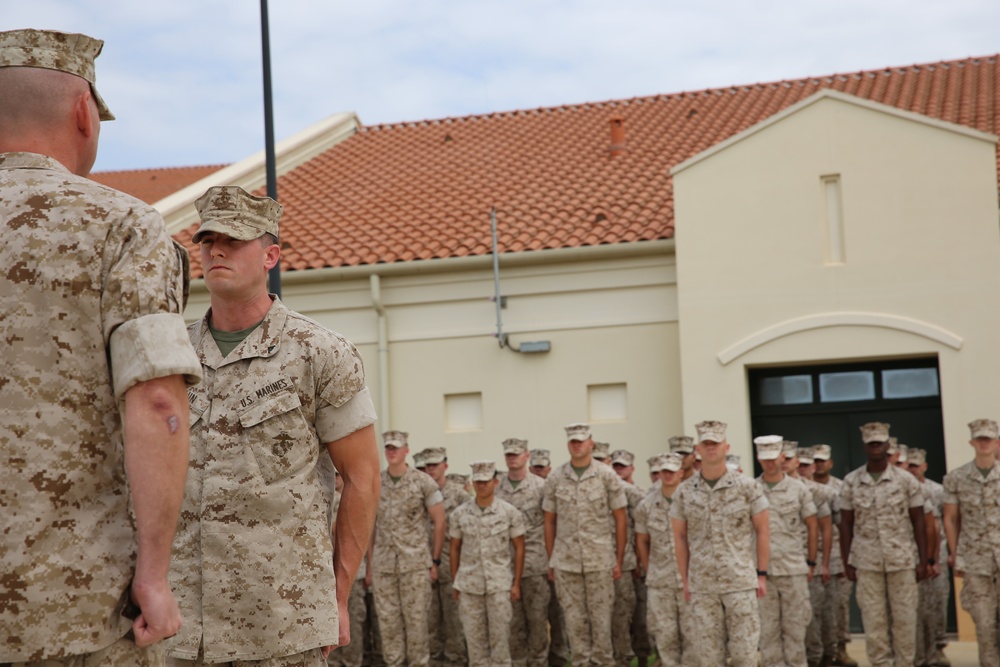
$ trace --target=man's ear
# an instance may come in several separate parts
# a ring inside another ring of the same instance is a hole
[[[276,244],[266,247],[264,262],[265,267],[269,270],[274,267],[278,263],[280,256],[280,247]]]
[[[73,109],[78,131],[86,138],[90,138],[94,131],[93,114],[97,112],[96,101],[92,107],[91,103],[92,97],[90,92],[87,91],[80,94],[76,99]]]

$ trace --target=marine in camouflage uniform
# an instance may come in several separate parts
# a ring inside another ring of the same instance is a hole
[[[725,459],[729,446],[725,439],[726,424],[716,421],[706,421],[696,425],[702,462],[701,470],[682,484],[673,497],[671,515],[675,539],[675,550],[686,597],[693,605],[694,624],[702,630],[693,640],[697,663],[706,667],[726,664],[726,649],[734,667],[751,667],[756,665],[760,628],[757,599],[765,594],[769,543],[767,532],[768,520],[768,503],[760,488],[753,480],[727,469]],[[759,570],[755,570],[754,552]]]
[[[452,593],[452,582],[447,532],[448,522],[454,510],[470,498],[463,485],[456,481],[447,479],[447,452],[442,446],[421,450],[420,457],[426,472],[434,480],[441,492],[444,502],[446,536],[438,565],[438,578],[431,585],[428,632],[432,664],[455,667],[466,664],[467,657],[459,607]],[[429,544],[433,549],[434,531],[434,521],[428,519],[428,534]]]
[[[620,479],[628,502],[627,509],[627,542],[621,577],[615,581],[615,601],[612,618],[612,641],[614,661],[621,667],[627,667],[634,657],[633,644],[637,634],[635,627],[640,586],[644,589],[638,576],[633,519],[634,510],[645,496],[644,492],[631,482],[634,459],[634,455],[626,450],[620,449],[611,453],[610,461],[613,468]],[[643,609],[642,634],[646,634],[645,623],[645,605]],[[613,535],[615,527],[613,518],[610,527]],[[649,652],[647,648],[642,654],[647,658]],[[640,661],[640,667],[644,667],[645,662]]]
[[[944,521],[950,555],[949,564],[957,574],[963,576],[963,586],[960,597],[961,606],[971,615],[976,627],[979,662],[982,667],[997,667],[1000,663],[1000,639],[997,632],[1000,591],[1000,466],[996,459],[996,450],[1000,442],[1000,428],[995,420],[979,419],[970,423],[971,443],[975,450],[975,459],[947,474],[944,479]]]
[[[857,597],[865,630],[867,654],[872,667],[911,667],[914,661],[917,599],[917,580],[923,578],[926,571],[926,549],[923,493],[916,478],[888,463],[888,424],[872,422],[860,427],[869,463],[847,474],[840,498],[843,527],[842,554],[847,562],[847,577],[857,581]]]
[[[442,494],[437,484],[428,475],[407,466],[408,434],[401,431],[388,431],[383,435],[388,466],[381,475],[381,493],[369,571],[381,633],[383,657],[387,667],[428,667],[430,658],[427,615],[430,602],[431,582],[437,579],[444,539],[445,520]],[[435,522],[435,537],[432,545],[428,546],[426,527],[427,516]]]
[[[768,512],[770,545],[766,595],[758,599],[761,625],[760,645],[762,667],[806,667],[807,662],[805,645],[806,631],[812,616],[809,585],[816,564],[818,540],[817,509],[810,491],[803,481],[784,473],[782,467],[784,462],[783,439],[779,436],[760,436],[754,440],[763,474],[755,480],[769,504]]]
[[[185,382],[196,383],[202,372],[184,330],[188,253],[171,241],[160,216],[151,206],[85,178],[98,152],[99,121],[113,119],[94,85],[94,62],[104,42],[80,34],[27,30],[0,32],[0,224],[5,232],[0,256],[6,276],[0,285],[3,379],[0,380],[0,663],[46,660],[45,664],[163,665],[163,645],[156,642],[176,631],[182,622],[165,576],[182,495],[188,448]],[[130,592],[144,613],[134,625]]]
[[[946,667],[947,662],[942,649],[947,645],[946,626],[950,585],[950,569],[947,563],[947,541],[943,522],[944,502],[944,485],[926,477],[927,466],[925,449],[911,448],[908,454],[908,468],[922,485],[925,497],[933,506],[938,528],[938,547],[931,561],[931,576],[919,583],[920,595],[920,608],[918,613],[917,664]]]
[[[569,650],[562,610],[556,594],[554,580],[548,578],[548,583],[550,592],[548,610],[549,632],[549,651],[548,662],[551,667],[562,667],[569,659]],[[529,466],[529,472],[543,480],[547,479],[551,471],[551,464],[550,451],[546,449],[532,449],[530,453]]]
[[[620,481],[611,468],[590,458],[594,443],[590,436],[590,427],[584,423],[566,426],[570,461],[552,472],[546,481],[543,503],[546,549],[549,556],[550,577],[555,579],[557,595],[564,614],[572,661],[575,667],[589,666],[611,667],[613,663],[611,632],[611,619],[614,600],[614,580],[621,577],[626,541],[626,498]],[[615,516],[616,528],[614,537],[608,529],[608,519]]]
[[[823,627],[822,631],[823,651],[825,656],[833,656],[830,664],[844,667],[857,667],[857,662],[847,652],[847,644],[851,640],[850,629],[850,600],[854,585],[844,574],[844,564],[840,544],[840,530],[841,518],[839,498],[843,480],[832,475],[833,464],[832,455],[827,445],[820,445],[819,448],[827,447],[827,451],[818,456],[814,447],[814,460],[815,464],[814,481],[827,488],[834,527],[832,533],[830,560],[830,581],[825,587],[826,591],[822,611]]]
[[[520,587],[525,555],[524,536],[525,528],[523,515],[518,508],[494,496],[497,483],[495,463],[490,460],[472,463],[472,477],[476,497],[455,510],[450,526],[452,575],[454,579],[455,596],[459,601],[464,621],[463,626],[469,651],[469,667],[511,667],[510,645],[511,603],[521,597]]]
[[[367,389],[360,355],[349,341],[288,308],[266,289],[267,269],[278,262],[277,230],[282,207],[271,198],[254,196],[235,186],[211,187],[195,204],[203,222],[192,238],[199,246],[212,308],[187,329],[203,369],[204,381],[190,390],[191,457],[171,576],[186,624],[167,647],[173,664],[210,664],[229,661],[254,662],[280,659],[290,665],[325,664],[321,649],[337,645],[350,631],[339,626],[339,610],[347,611],[349,594],[368,543],[354,538],[370,534],[373,521],[378,463],[374,434],[375,411]],[[332,463],[344,475],[345,485],[337,517],[336,550],[330,538],[330,488],[321,471]]]
[[[540,477],[529,473],[527,464],[529,459],[526,439],[509,438],[502,443],[508,473],[500,476],[495,496],[509,503],[521,511],[525,524],[524,546],[525,550],[520,599],[513,602],[510,639],[512,664],[516,667],[546,667],[549,646],[548,615],[550,596],[544,538],[544,520],[542,506],[544,482]]]
[[[657,455],[650,466],[661,482],[643,500],[635,510],[634,521],[639,568],[644,574],[647,593],[647,623],[661,663],[669,667],[691,667],[696,663],[692,642],[698,631],[692,622],[691,604],[685,599],[683,585],[677,565],[670,511],[673,495],[679,487],[683,476],[683,459],[680,453]]]

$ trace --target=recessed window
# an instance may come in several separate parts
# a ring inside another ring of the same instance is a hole
[[[613,384],[588,385],[588,405],[589,419],[590,423],[603,422],[625,421],[627,417],[627,392],[625,383]]]
[[[760,384],[760,402],[764,405],[780,405],[805,404],[813,402],[813,392],[812,377],[808,375],[787,376],[763,378]]]
[[[445,395],[445,429],[450,432],[482,430],[482,394],[478,393],[469,393]]]
[[[851,372],[821,373],[819,379],[820,401],[825,402],[837,402],[871,400],[875,398],[875,388],[874,373],[870,371],[856,371]]]
[[[882,389],[883,397],[889,399],[909,398],[939,395],[939,388],[937,371],[933,368],[915,368],[910,369],[886,370],[882,371]]]

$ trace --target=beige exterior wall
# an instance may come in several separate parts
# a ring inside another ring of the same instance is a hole
[[[637,482],[648,485],[646,458],[664,449],[669,436],[683,431],[676,285],[672,243],[638,244],[631,250],[600,248],[502,256],[500,289],[507,299],[502,326],[515,346],[525,341],[550,341],[550,353],[522,354],[498,347],[491,257],[375,268],[363,271],[316,271],[283,275],[283,299],[290,307],[349,337],[360,349],[377,409],[381,392],[378,346],[378,315],[374,307],[370,273],[379,270],[380,298],[386,310],[388,398],[389,423],[380,418],[379,432],[395,427],[410,432],[411,451],[437,445],[448,447],[450,470],[467,474],[471,461],[490,457],[502,465],[501,441],[509,437],[527,437],[531,446],[551,449],[555,465],[568,459],[562,426],[573,421],[592,421],[595,438],[637,453]],[[203,282],[198,280],[186,315],[190,321],[203,315],[208,303]],[[599,409],[607,403],[591,393],[608,390],[613,416],[602,420],[590,412],[592,399]],[[478,403],[481,411],[478,426],[468,428],[468,402]],[[458,395],[457,420],[450,424],[446,397]]]
[[[746,368],[756,366],[938,354],[949,469],[969,459],[967,421],[980,416],[998,416],[996,400],[1000,386],[1000,357],[995,334],[1000,324],[1000,235],[998,231],[995,138],[837,94],[816,96],[675,170],[679,301],[686,424],[713,417],[730,422],[730,440],[739,452],[749,457],[750,421]],[[839,176],[841,223],[831,222],[824,177]],[[841,248],[842,262],[831,261],[830,246]]]

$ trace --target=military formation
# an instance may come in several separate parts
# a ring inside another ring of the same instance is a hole
[[[387,467],[380,472],[374,413],[360,356],[351,342],[288,308],[267,290],[267,272],[278,264],[281,204],[233,186],[212,186],[195,204],[201,223],[194,235],[212,307],[203,318],[185,328],[189,256],[169,236],[156,210],[86,178],[96,158],[100,122],[115,118],[96,90],[94,64],[103,43],[84,35],[34,30],[0,31],[0,217],[8,232],[0,259],[10,270],[0,292],[5,336],[0,447],[5,459],[0,495],[5,521],[0,538],[0,667],[163,666],[340,667],[624,667],[630,663],[712,667],[850,667],[848,605],[855,586],[871,666],[947,667],[945,630],[950,570],[964,579],[960,602],[975,622],[981,665],[998,667],[1000,576],[1000,426],[984,418],[969,423],[973,459],[935,483],[927,478],[927,453],[894,441],[888,423],[870,422],[859,429],[867,463],[837,480],[829,445],[803,447],[776,434],[753,439],[761,475],[753,480],[730,450],[724,422],[704,421],[649,460],[650,489],[635,484],[635,454],[595,440],[585,422],[564,427],[569,461],[553,469],[550,452],[513,437],[497,445],[506,473],[492,460],[475,461],[468,476],[449,471],[446,449],[430,446],[410,455],[409,433],[392,429],[381,436]]]

